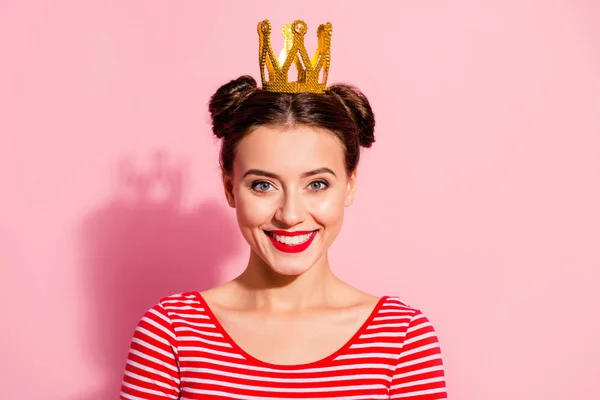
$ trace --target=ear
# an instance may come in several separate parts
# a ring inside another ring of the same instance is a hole
[[[235,201],[233,193],[233,178],[223,170],[222,171],[222,180],[224,191],[227,201],[230,206],[230,207],[235,208]]]
[[[349,175],[347,185],[347,190],[344,205],[346,207],[350,206],[353,202],[354,200],[357,181],[357,171],[356,169]]]

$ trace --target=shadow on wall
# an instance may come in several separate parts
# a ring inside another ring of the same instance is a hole
[[[219,284],[221,280],[219,271],[222,264],[239,251],[241,243],[235,222],[225,204],[217,202],[205,202],[190,211],[182,211],[181,202],[186,184],[182,167],[171,168],[166,165],[166,155],[158,153],[154,156],[152,171],[143,173],[137,172],[130,161],[124,161],[119,166],[119,186],[116,196],[85,219],[82,226],[83,295],[89,308],[84,321],[84,336],[90,362],[104,373],[107,379],[105,387],[98,392],[82,395],[78,400],[102,400],[118,398],[129,345],[134,329],[144,312],[164,297],[179,292],[195,290],[201,291]]]

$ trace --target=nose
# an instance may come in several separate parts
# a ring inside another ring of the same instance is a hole
[[[286,193],[281,200],[281,204],[276,213],[275,218],[287,226],[290,227],[297,225],[304,220],[306,210],[302,200],[299,196],[292,193]]]

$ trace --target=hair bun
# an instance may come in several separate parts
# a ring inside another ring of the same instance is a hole
[[[357,129],[359,144],[363,147],[370,148],[375,141],[374,133],[375,123],[375,117],[373,111],[369,102],[365,95],[357,88],[351,85],[345,84],[335,84],[329,87],[329,91],[335,94],[340,100],[351,118],[354,122]]]
[[[212,129],[215,136],[222,139],[225,135],[227,124],[230,119],[231,114],[242,105],[247,98],[257,90],[257,83],[255,79],[248,75],[244,75],[221,86],[211,98],[209,104],[209,109],[212,120]]]

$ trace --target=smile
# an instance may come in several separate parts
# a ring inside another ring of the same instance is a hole
[[[290,232],[282,231],[264,231],[271,241],[276,249],[288,253],[297,253],[306,250],[312,242],[318,231],[313,231]]]

